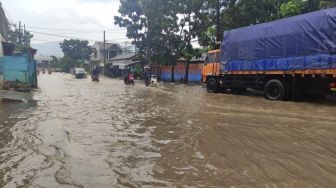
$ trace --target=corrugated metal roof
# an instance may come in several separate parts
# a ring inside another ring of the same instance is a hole
[[[121,44],[113,43],[105,43],[105,48],[108,49],[112,47],[116,47],[120,49],[123,48],[119,45]],[[98,48],[103,49],[104,43],[105,42],[95,42],[93,46],[94,47],[100,47]]]
[[[119,55],[109,60],[112,61],[117,61],[121,60],[130,59],[136,56],[136,53],[131,53],[127,54]]]
[[[202,54],[201,57],[198,58],[194,57],[190,60],[191,62],[200,61],[205,61],[207,54]]]
[[[200,62],[205,61],[207,54],[205,54],[205,53],[200,56],[202,57],[195,57],[195,56],[189,61],[192,62]],[[179,58],[178,61],[186,61],[186,59],[184,58]]]

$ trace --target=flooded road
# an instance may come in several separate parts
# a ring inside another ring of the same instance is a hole
[[[0,107],[0,187],[184,187],[226,187],[230,188],[249,187],[334,187],[336,183],[336,117],[334,113],[336,105],[319,103],[270,102],[259,97],[213,94],[206,93],[204,89],[198,86],[192,87],[164,84],[157,88],[145,88],[142,83],[136,83],[135,87],[125,86],[121,80],[102,79],[100,83],[93,83],[89,80],[76,80],[70,75],[54,74],[39,76],[39,83],[41,90],[35,93],[36,104],[10,104]]]

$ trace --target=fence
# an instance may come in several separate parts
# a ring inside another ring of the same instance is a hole
[[[189,63],[188,76],[188,81],[190,82],[197,83],[201,82],[202,74],[202,63],[191,63],[190,65]],[[184,81],[186,76],[186,64],[182,62],[178,63],[174,67],[174,80],[177,81]],[[171,81],[172,75],[172,65],[163,65],[161,68],[161,80],[164,81]]]
[[[3,64],[0,59],[0,89],[3,88],[4,77]]]
[[[36,68],[36,62],[31,60],[30,59],[28,54],[18,54],[20,55],[12,56],[5,56],[0,58],[0,74],[1,88],[4,81],[15,81],[17,80],[21,82],[29,84],[34,87],[37,87]],[[1,74],[2,76],[2,81],[1,78]]]

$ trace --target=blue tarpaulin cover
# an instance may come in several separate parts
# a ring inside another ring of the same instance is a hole
[[[335,60],[334,56],[336,52],[336,8],[333,8],[301,15],[270,22],[224,32],[224,36],[221,48],[221,61],[223,64],[222,68],[225,71],[250,70],[266,71],[271,70],[300,70],[307,69],[336,68]]]

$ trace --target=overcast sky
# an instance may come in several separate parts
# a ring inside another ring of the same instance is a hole
[[[125,36],[125,30],[114,25],[114,16],[118,14],[119,0],[1,0],[5,12],[10,22],[18,24],[20,20],[26,26],[27,30],[30,30],[34,35],[32,43],[36,43],[56,41],[62,41],[64,37],[49,36],[45,34],[66,36],[90,40],[91,43],[103,40],[103,30],[107,30],[106,39],[115,42],[122,42],[127,40]],[[35,32],[45,33],[43,34],[39,34]]]

